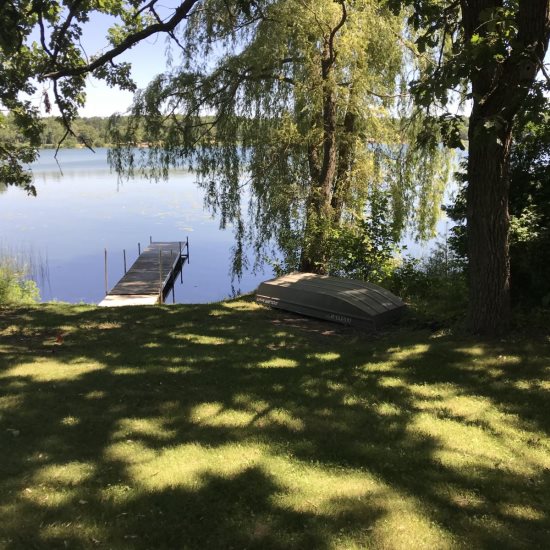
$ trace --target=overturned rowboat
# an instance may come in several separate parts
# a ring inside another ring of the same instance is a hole
[[[259,287],[256,294],[256,300],[260,303],[285,310],[346,325],[360,326],[374,329],[399,317],[406,306],[401,299],[387,290],[377,285],[360,281],[308,273],[291,273],[291,274],[263,282]]]

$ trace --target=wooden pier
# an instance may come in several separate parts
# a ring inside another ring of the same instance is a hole
[[[130,268],[99,304],[99,306],[110,307],[133,305],[151,305],[164,302],[164,298],[172,286],[175,278],[180,273],[184,263],[189,260],[189,245],[187,240],[183,242],[151,242],[149,246],[141,252],[139,256]]]

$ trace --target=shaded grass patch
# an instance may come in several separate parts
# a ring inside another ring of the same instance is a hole
[[[34,548],[333,548],[544,548],[550,539],[549,336],[488,344],[462,337],[397,327],[378,337],[304,322],[243,299],[209,305],[102,309],[87,306],[45,305],[0,311],[0,548]]]

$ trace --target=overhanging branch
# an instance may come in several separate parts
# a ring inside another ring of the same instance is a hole
[[[172,33],[178,24],[188,16],[190,11],[199,0],[185,0],[181,4],[175,11],[173,15],[165,23],[156,23],[149,26],[140,31],[130,35],[124,39],[121,43],[97,58],[93,61],[85,65],[77,67],[68,67],[64,68],[44,74],[42,78],[46,79],[57,80],[64,77],[78,76],[92,72],[96,69],[110,62],[115,58],[146,38],[158,33]]]

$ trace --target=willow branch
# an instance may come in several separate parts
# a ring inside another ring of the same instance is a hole
[[[58,144],[56,150],[54,157],[57,162],[57,156],[60,149],[63,143],[70,134],[78,140],[80,139],[73,130],[70,118],[67,115],[63,106],[63,102],[58,89],[57,81],[54,81],[53,86],[53,91],[56,102],[59,108],[63,124],[65,128],[65,132]],[[91,151],[95,153],[95,151],[85,138],[82,142]]]

